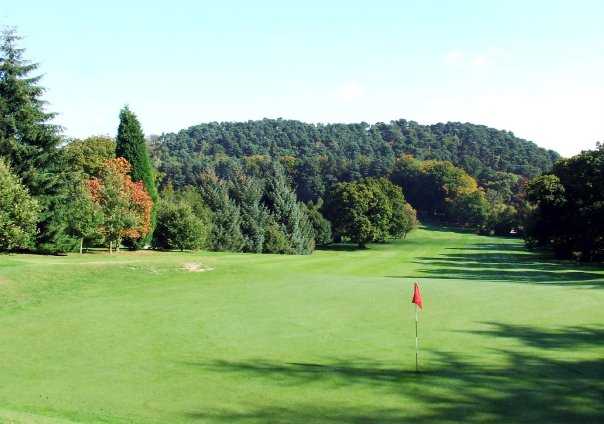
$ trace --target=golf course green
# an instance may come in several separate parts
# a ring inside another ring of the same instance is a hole
[[[404,240],[358,250],[341,244],[308,256],[259,255],[204,252],[123,252],[112,256],[100,252],[62,257],[31,255],[0,255],[0,422],[15,423],[361,423],[532,422],[537,423],[604,422],[604,267],[557,261],[525,250],[521,240],[481,236],[435,228],[421,228]],[[425,308],[420,314],[420,373],[415,373],[415,310],[410,301],[414,281],[420,282]]]

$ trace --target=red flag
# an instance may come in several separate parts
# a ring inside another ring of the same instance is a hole
[[[417,282],[415,283],[414,284],[414,289],[412,298],[411,302],[415,304],[421,309],[423,309],[423,304],[422,297],[421,295],[419,286]]]

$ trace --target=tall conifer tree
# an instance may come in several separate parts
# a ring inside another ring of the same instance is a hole
[[[241,219],[241,232],[245,241],[243,251],[247,252],[262,253],[263,247],[268,219],[268,212],[266,208],[262,203],[263,190],[263,186],[261,181],[247,176],[243,174],[239,174],[233,180],[231,186],[231,194],[240,211]]]
[[[296,194],[290,186],[285,175],[283,168],[276,160],[272,165],[272,170],[266,186],[269,209],[276,222],[287,237],[293,254],[311,254],[315,247],[314,234],[313,229],[305,208],[303,204],[297,201]]]
[[[226,182],[219,179],[213,172],[202,174],[199,179],[201,193],[205,203],[213,211],[212,224],[212,229],[210,235],[209,244],[210,250],[221,251],[241,251],[245,245],[245,240],[241,230],[241,213],[239,208],[235,202],[229,197],[229,190]]]
[[[132,167],[131,177],[133,181],[142,181],[154,204],[151,220],[151,231],[144,239],[130,243],[132,247],[142,247],[151,240],[153,231],[156,223],[156,205],[158,197],[155,181],[154,171],[151,162],[140,123],[134,113],[126,105],[120,112],[120,122],[116,142],[116,157],[122,157],[128,160]]]
[[[45,102],[41,99],[45,89],[39,86],[40,76],[29,75],[38,68],[38,64],[26,61],[23,57],[24,49],[17,47],[20,38],[13,28],[3,31],[0,47],[0,153],[10,160],[13,171],[21,177],[33,195],[37,195],[44,192],[51,176],[44,172],[53,160],[56,148],[60,141],[58,127],[50,123],[55,114],[44,111]]]
[[[24,49],[17,46],[21,39],[14,29],[5,29],[0,36],[0,155],[7,158],[13,170],[20,178],[41,207],[40,220],[38,224],[38,248],[50,252],[66,251],[72,249],[76,241],[65,233],[66,220],[60,206],[65,203],[61,200],[65,194],[66,181],[70,175],[62,168],[61,152],[57,147],[61,141],[60,128],[51,122],[55,114],[45,111],[45,102],[42,98],[45,90],[39,84],[40,76],[30,75],[38,69],[38,64],[27,61],[24,57]]]

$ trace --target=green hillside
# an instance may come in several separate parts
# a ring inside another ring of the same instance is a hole
[[[354,179],[364,176],[382,176],[389,173],[397,157],[408,154],[422,160],[447,160],[462,168],[480,180],[497,171],[507,172],[529,177],[550,169],[553,163],[560,156],[555,152],[538,147],[535,143],[516,137],[513,133],[473,124],[452,122],[432,125],[421,125],[413,121],[399,120],[371,125],[364,123],[342,124],[309,124],[293,120],[265,119],[257,121],[210,123],[197,125],[176,133],[168,133],[154,139],[155,158],[166,179],[174,181],[177,185],[193,183],[198,174],[217,158],[225,157],[238,158],[255,155],[292,156],[298,159],[300,166],[310,171],[317,166],[321,166],[321,173],[327,181],[331,179]]]

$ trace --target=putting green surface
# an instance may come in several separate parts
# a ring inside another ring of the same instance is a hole
[[[434,229],[420,229],[402,241],[355,251],[340,247],[306,256],[253,255],[249,254],[127,252],[112,256],[102,253],[56,257],[28,255],[0,255],[0,422],[15,423],[297,423],[502,422],[604,422],[604,268],[554,261],[525,251],[520,240],[494,238]],[[425,307],[420,316],[420,374],[415,373],[415,329],[411,290],[413,281],[420,281]]]

